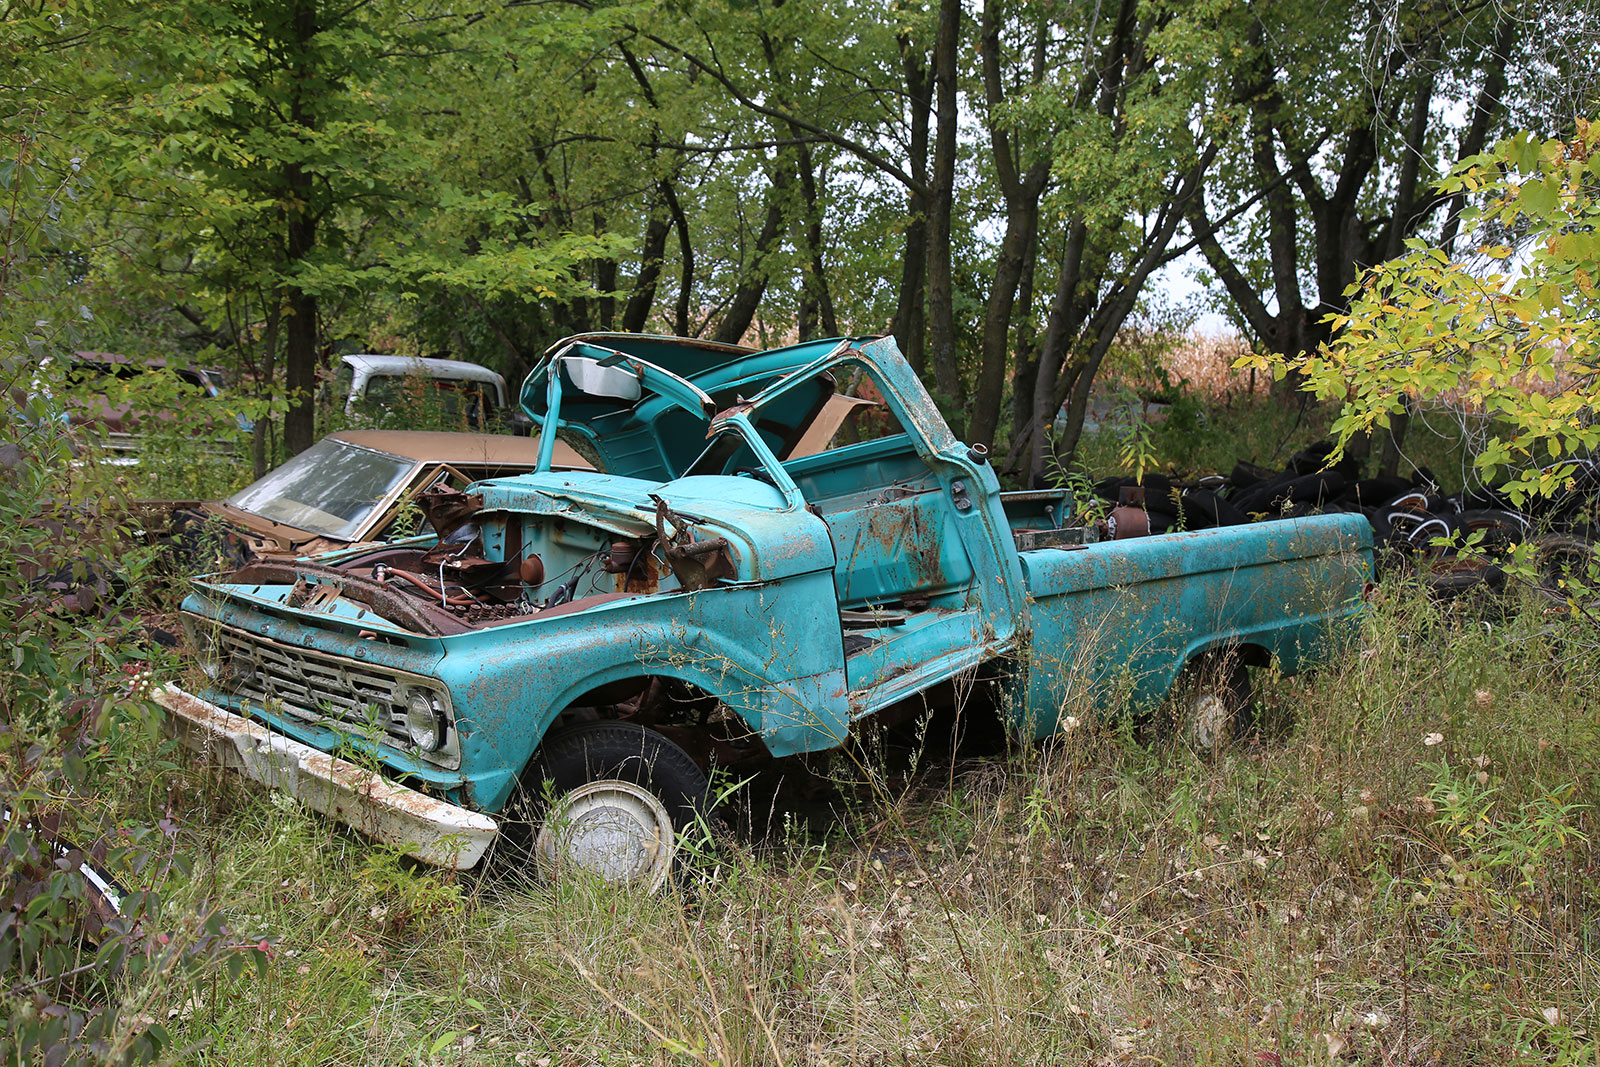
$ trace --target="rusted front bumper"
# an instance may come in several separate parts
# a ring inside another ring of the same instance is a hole
[[[157,690],[155,700],[168,712],[164,727],[187,747],[253,780],[289,794],[318,810],[423,862],[440,867],[466,869],[477,865],[499,830],[494,819],[395,783],[352,763],[317,750],[172,686]]]

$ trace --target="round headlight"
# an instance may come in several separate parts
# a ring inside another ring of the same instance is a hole
[[[407,701],[405,721],[409,738],[419,749],[430,752],[438,750],[444,742],[446,727],[442,711],[429,691],[420,688],[410,690]]]
[[[221,649],[215,635],[210,628],[203,625],[191,625],[189,631],[190,643],[200,670],[209,681],[216,683],[221,680],[222,674]]]

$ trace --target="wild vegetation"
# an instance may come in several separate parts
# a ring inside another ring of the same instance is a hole
[[[1160,310],[1150,282],[1174,264],[1202,261],[1214,302],[1263,351],[1292,357],[1317,349],[1361,269],[1403,252],[1409,239],[1467,252],[1459,220],[1472,190],[1433,184],[1516,129],[1564,139],[1593,107],[1595,23],[1586,5],[1557,0],[1464,6],[1270,0],[1217,4],[989,3],[973,10],[955,0],[816,10],[792,4],[502,4],[467,12],[409,0],[187,0],[159,5],[77,0],[70,4],[13,3],[0,10],[0,47],[10,70],[0,181],[15,216],[47,222],[28,243],[9,240],[0,278],[8,303],[27,297],[39,318],[76,320],[85,346],[226,365],[254,428],[257,471],[314,441],[316,377],[335,349],[446,353],[491,365],[518,381],[539,352],[562,336],[593,329],[651,330],[765,344],[830,335],[891,332],[937,394],[958,434],[990,445],[1023,482],[1074,453],[1094,384],[1126,327]]]
[[[195,881],[273,943],[274,962],[260,979],[184,1010],[183,1039],[214,1039],[230,1060],[479,1063],[1590,1063],[1594,1057],[1593,804],[1593,634],[1533,610],[1496,626],[1444,615],[1398,584],[1366,619],[1357,650],[1337,668],[1310,680],[1266,684],[1264,736],[1210,760],[1170,745],[1146,746],[1082,708],[1081,726],[1047,749],[928,762],[916,776],[886,775],[871,761],[849,770],[843,814],[825,827],[784,819],[766,840],[721,839],[709,877],[645,900],[576,881],[552,886],[419,875],[282,800],[189,772],[179,779],[206,862]]]
[[[70,880],[59,903],[22,909],[2,936],[19,947],[6,1001],[19,1052],[50,1041],[31,1005],[110,1009],[85,1054],[149,1053],[211,1062],[638,1063],[1474,1062],[1587,1063],[1594,1059],[1596,728],[1591,695],[1600,677],[1600,644],[1591,625],[1535,597],[1440,606],[1399,573],[1382,583],[1347,656],[1314,677],[1286,679],[1258,670],[1259,731],[1223,753],[1204,755],[1077,707],[1074,728],[1045,748],[1005,746],[975,685],[958,714],[865,744],[827,765],[777,769],[791,784],[724,782],[729,822],[700,842],[705,862],[659,897],[642,899],[578,880],[544,885],[503,866],[468,877],[423,870],[283,797],[198,766],[152,734],[141,672],[193,682],[194,668],[118,621],[39,609],[20,586],[7,587],[12,617],[49,623],[25,648],[70,664],[12,696],[16,745],[0,754],[16,804],[70,813],[63,828],[85,843],[106,830],[120,846],[106,862],[130,886],[157,891],[135,932],[86,936],[74,926]],[[1298,413],[1266,396],[1200,396],[1149,427],[1157,448],[1209,461],[1244,442],[1265,462],[1326,432],[1332,409]],[[1090,436],[1090,454],[1114,458],[1123,429],[1112,419]],[[29,956],[19,931],[55,913],[41,938],[58,956]],[[131,608],[159,607],[144,580],[120,594]],[[97,964],[124,953],[144,968],[109,974]],[[68,684],[84,699],[69,707],[52,695]],[[49,753],[19,742],[60,737]],[[92,485],[105,468],[76,469]],[[1435,441],[1436,464],[1454,443]]]

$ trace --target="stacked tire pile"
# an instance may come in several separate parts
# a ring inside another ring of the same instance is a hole
[[[1152,472],[1140,482],[1124,477],[1107,478],[1094,486],[1097,497],[1114,506],[1106,523],[1108,536],[1120,538],[1180,530],[1202,530],[1253,522],[1339,512],[1361,512],[1371,523],[1380,568],[1414,567],[1437,596],[1447,599],[1474,590],[1503,591],[1509,582],[1503,565],[1515,545],[1532,544],[1533,584],[1551,599],[1565,603],[1569,594],[1564,582],[1570,575],[1582,576],[1595,553],[1600,513],[1600,462],[1586,461],[1563,494],[1518,505],[1496,487],[1443,495],[1432,472],[1421,467],[1409,478],[1393,474],[1362,478],[1359,462],[1347,457],[1329,466],[1332,442],[1320,442],[1293,456],[1283,470],[1273,471],[1241,460],[1228,475],[1214,475],[1186,484]]]

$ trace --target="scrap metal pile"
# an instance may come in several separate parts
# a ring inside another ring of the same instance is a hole
[[[1431,470],[1419,468],[1409,478],[1394,474],[1362,478],[1360,462],[1347,457],[1329,466],[1333,444],[1324,440],[1294,455],[1281,472],[1240,461],[1228,475],[1214,475],[1185,483],[1151,472],[1140,481],[1127,477],[1110,477],[1095,484],[1095,496],[1112,507],[1103,524],[1104,536],[1118,539],[1183,529],[1196,530],[1330,512],[1362,512],[1371,523],[1380,568],[1413,567],[1437,596],[1449,598],[1480,587],[1501,593],[1508,585],[1505,565],[1515,545],[1530,545],[1535,588],[1558,602],[1567,600],[1565,578],[1582,575],[1595,554],[1595,539],[1600,530],[1600,461],[1583,461],[1566,489],[1556,497],[1516,502],[1494,487],[1444,494]]]

